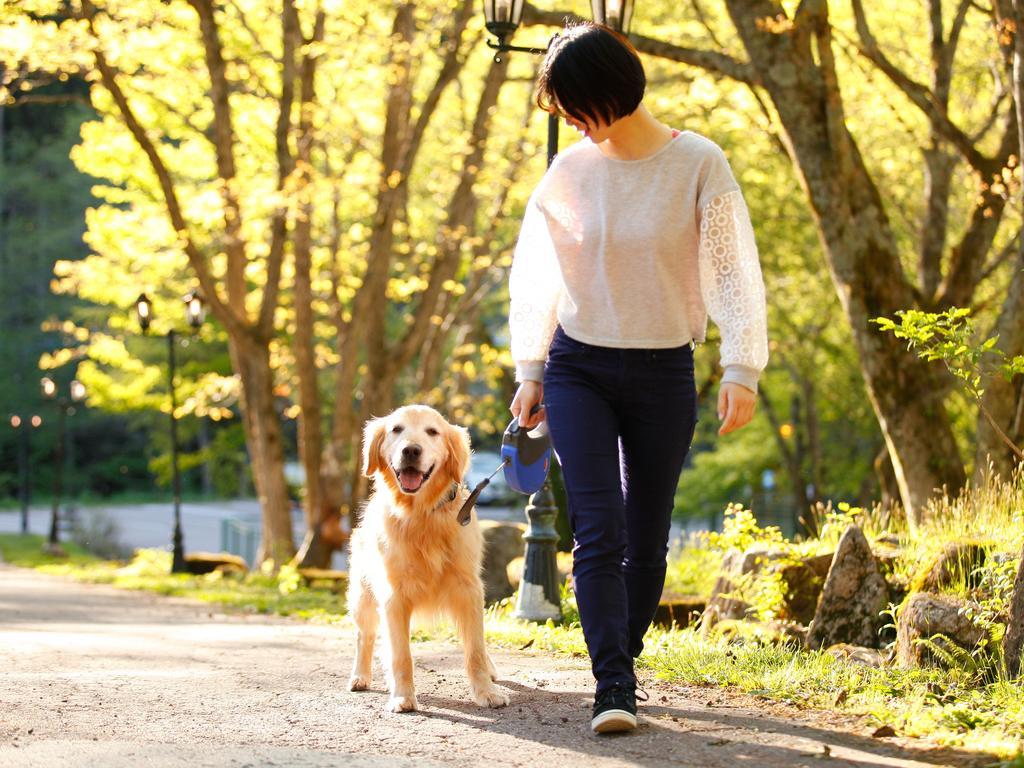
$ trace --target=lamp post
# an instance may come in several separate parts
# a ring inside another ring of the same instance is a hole
[[[628,34],[633,12],[634,0],[591,0],[592,12],[594,21],[610,27],[623,34]]]
[[[497,43],[487,39],[487,45],[495,51],[495,60],[500,61],[501,52],[515,51],[541,55],[546,54],[548,48],[519,47],[508,44],[506,40],[511,38],[521,22],[524,0],[484,0],[485,25],[488,31],[497,38]],[[553,112],[548,114],[548,132],[547,165],[550,166],[558,152],[558,118]]]
[[[173,328],[166,332],[168,344],[168,378],[170,402],[170,424],[173,508],[174,514],[174,525],[172,537],[172,573],[188,573],[184,553],[183,535],[181,523],[181,487],[179,467],[179,449],[176,410],[177,406],[175,381],[176,377],[176,357],[175,353],[178,334]],[[199,329],[205,318],[205,308],[201,295],[193,290],[183,298],[187,323],[191,330]],[[153,317],[152,302],[144,292],[136,301],[136,311],[138,322],[144,334],[149,331]]]
[[[31,502],[31,430],[39,428],[43,422],[40,416],[34,415],[27,419],[23,419],[20,415],[13,415],[10,420],[11,426],[18,434],[19,499],[21,510],[20,530],[23,535],[29,533],[29,513]]]
[[[44,377],[41,381],[41,388],[44,399],[56,402],[58,412],[57,433],[54,450],[54,472],[50,529],[46,549],[55,554],[61,553],[59,542],[59,511],[63,489],[63,471],[66,437],[66,422],[67,416],[74,413],[74,404],[84,401],[86,394],[85,386],[76,379],[71,381],[69,388],[69,397],[59,396],[59,387],[51,377]]]
[[[526,543],[523,572],[514,613],[516,617],[534,621],[561,620],[561,612],[557,576],[556,548],[558,536],[554,523],[558,511],[552,491],[550,480],[546,480],[541,489],[530,497],[526,510],[528,526],[524,539]],[[496,38],[496,42],[487,39],[487,46],[496,51],[494,60],[500,60],[501,52],[518,51],[539,55],[546,54],[550,46],[543,48],[516,47],[508,43],[521,22],[524,0],[483,0],[486,29]],[[593,19],[621,33],[627,33],[633,12],[634,0],[591,0]],[[549,168],[558,150],[558,118],[552,111],[548,116],[548,140],[547,163]]]

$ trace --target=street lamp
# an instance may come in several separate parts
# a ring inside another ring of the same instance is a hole
[[[31,430],[39,428],[43,422],[40,416],[34,415],[29,419],[24,419],[19,415],[13,415],[10,420],[11,426],[18,434],[19,497],[21,508],[21,533],[26,535],[29,531],[29,512],[31,501],[31,449],[30,440]]]
[[[559,538],[554,523],[558,511],[550,481],[546,480],[541,489],[531,497],[526,510],[528,528],[524,538],[526,545],[523,574],[514,613],[516,617],[536,621],[561,618],[560,597],[557,582],[556,545]],[[487,46],[496,51],[495,60],[500,62],[500,53],[507,51],[518,51],[541,55],[547,53],[551,43],[545,48],[528,48],[513,46],[507,42],[513,35],[521,22],[524,0],[483,0],[486,28],[498,41],[487,40]],[[620,33],[627,34],[634,7],[634,0],[591,0],[594,21],[607,26]],[[558,117],[551,111],[548,116],[548,145],[547,162],[549,168],[558,150]]]
[[[59,396],[59,387],[51,377],[43,377],[40,382],[43,398],[56,402],[58,413],[57,436],[54,449],[54,473],[51,518],[47,550],[55,554],[61,553],[58,538],[59,510],[63,488],[63,471],[66,436],[66,417],[74,412],[74,404],[84,401],[86,394],[85,386],[75,378],[69,385],[69,397]],[[27,519],[23,514],[23,526],[27,525]],[[37,417],[33,417],[32,423],[35,427]]]
[[[520,24],[524,5],[523,0],[484,0],[485,25],[488,31],[497,38],[497,43],[487,39],[486,44],[495,51],[494,61],[500,61],[500,53],[508,51],[515,51],[541,55],[546,54],[548,48],[519,47],[508,44],[505,40],[510,39]],[[550,166],[558,152],[558,116],[552,111],[548,116],[548,136],[547,165]]]
[[[595,22],[604,24],[621,33],[628,34],[630,23],[632,19],[634,0],[591,0],[593,18]]]
[[[177,333],[173,328],[166,332],[168,344],[168,377],[170,401],[170,423],[173,507],[174,511],[174,526],[172,538],[172,573],[188,573],[184,553],[183,535],[181,523],[181,485],[179,467],[179,449],[176,412],[177,407],[175,382],[176,374],[176,358],[175,353]],[[192,291],[183,298],[187,323],[191,329],[198,329],[205,320],[205,309],[203,299],[198,292]],[[144,333],[148,332],[153,318],[153,309],[151,300],[143,292],[136,301],[136,314],[140,327]]]

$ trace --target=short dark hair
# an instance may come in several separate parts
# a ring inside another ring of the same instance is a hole
[[[550,113],[559,107],[568,115],[577,119],[592,118],[609,124],[635,111],[643,98],[647,79],[637,51],[625,36],[606,26],[591,22],[580,22],[569,26],[552,40],[540,70],[537,85],[537,106]]]

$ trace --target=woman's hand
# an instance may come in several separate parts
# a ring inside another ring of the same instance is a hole
[[[724,435],[742,427],[750,421],[753,415],[757,396],[755,392],[740,384],[733,382],[725,382],[720,387],[717,410],[719,418],[722,422],[718,435]]]
[[[543,397],[543,386],[541,382],[527,380],[521,383],[510,406],[511,413],[519,419],[520,427],[530,429],[545,420],[545,412],[543,407],[536,413],[531,414],[534,406],[542,403]]]

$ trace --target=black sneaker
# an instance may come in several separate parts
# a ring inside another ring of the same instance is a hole
[[[591,728],[596,733],[604,733],[623,732],[633,730],[636,726],[636,701],[635,686],[621,683],[617,683],[598,694],[595,698]]]

